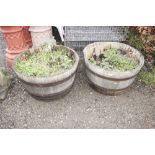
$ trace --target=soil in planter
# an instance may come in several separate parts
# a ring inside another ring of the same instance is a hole
[[[96,51],[95,47],[92,55],[89,60],[91,63],[104,69],[110,71],[120,71],[125,72],[123,71],[128,71],[132,70],[136,68],[138,64],[138,60],[129,53],[131,52],[126,52],[122,50],[113,48],[105,49],[102,51]]]
[[[75,61],[72,53],[66,49],[60,48],[53,48],[46,46],[42,47],[44,48],[37,49],[33,52],[29,51],[27,52],[18,59],[17,58],[16,67],[17,71],[25,74],[29,76],[46,76],[58,74],[64,72],[65,70],[70,69],[73,65]]]

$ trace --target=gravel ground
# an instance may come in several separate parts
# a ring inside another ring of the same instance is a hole
[[[128,92],[119,96],[106,96],[95,91],[88,85],[84,70],[82,62],[78,70],[76,80],[74,85],[70,93],[64,97],[60,99],[48,102],[39,101],[31,97],[24,89],[21,84],[17,79],[13,81],[12,86],[9,92],[8,96],[0,105],[0,128],[155,128],[155,99],[154,90],[144,86],[137,81],[134,84]]]
[[[33,98],[25,91],[20,82],[16,78],[12,83],[11,88],[7,97],[0,105],[0,128],[155,128],[155,90],[144,86],[138,81],[135,82],[130,91],[126,93],[119,96],[106,96],[95,91],[88,85],[83,66],[82,62],[78,69],[77,76],[73,87],[70,93],[61,99],[48,102],[39,101]],[[5,66],[4,62],[5,46],[1,33],[0,34],[0,66]]]

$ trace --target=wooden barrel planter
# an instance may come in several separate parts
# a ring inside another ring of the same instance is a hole
[[[95,43],[89,44],[89,45],[85,47],[83,51],[86,70],[86,74],[88,78],[90,85],[98,91],[104,94],[109,95],[117,95],[122,93],[127,90],[134,81],[141,68],[143,67],[144,63],[144,58],[142,54],[137,50],[130,46],[122,43],[114,42],[97,42]],[[112,71],[106,70],[95,65],[90,62],[89,59],[92,55],[95,47],[97,49],[100,51],[104,49],[113,48],[125,51],[126,52],[131,54],[138,62],[138,64],[135,69],[128,71],[120,72],[122,71]]]
[[[73,85],[75,77],[78,64],[79,60],[79,58],[76,52],[73,50],[67,47],[63,46],[59,45],[61,46],[56,45],[55,48],[61,48],[66,50],[72,53],[73,56],[75,61],[73,65],[70,69],[65,70],[64,72],[48,76],[40,77],[28,76],[24,74],[17,71],[16,66],[16,61],[22,57],[22,55],[24,55],[26,51],[19,55],[14,61],[13,65],[13,69],[19,79],[22,83],[28,93],[34,97],[38,99],[42,99],[44,100],[49,99],[53,99],[61,97],[63,95],[67,94],[71,89],[71,88]],[[32,49],[28,49],[32,51],[33,51],[33,47]]]

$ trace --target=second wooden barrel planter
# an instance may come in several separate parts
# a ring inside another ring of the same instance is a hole
[[[79,58],[75,51],[67,47],[63,46],[52,46],[47,44],[37,48],[32,48],[24,52],[18,56],[15,60],[13,64],[13,69],[29,94],[40,99],[53,99],[61,96],[69,92],[74,82],[76,72],[79,60]]]
[[[86,70],[87,77],[89,82],[93,88],[102,93],[109,95],[116,95],[120,94],[129,88],[130,86],[134,81],[141,68],[143,67],[144,63],[144,58],[142,54],[137,50],[130,46],[123,43],[113,42],[97,42],[95,43],[89,44],[89,45],[85,47],[83,52],[84,54],[84,58]]]

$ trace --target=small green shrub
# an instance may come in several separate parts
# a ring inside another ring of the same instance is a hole
[[[120,50],[113,48],[108,48],[110,49],[106,49],[100,52],[101,53],[97,56],[95,52],[95,48],[92,56],[89,60],[90,62],[107,70],[112,70],[123,71],[127,71],[135,69],[135,68],[137,65],[138,64],[136,60],[130,57],[124,52]]]
[[[29,53],[25,53],[25,55],[20,58],[22,59],[18,59],[16,63],[16,70],[20,72],[30,76],[45,76],[52,75],[57,73],[62,72],[67,69],[71,68],[74,63],[74,59],[71,53],[68,51],[64,49],[58,48],[54,48],[52,49],[48,47],[45,47],[41,49],[32,53],[28,52]]]
[[[155,86],[155,68],[152,68],[154,69],[150,72],[142,70],[139,75],[139,77],[144,84],[151,86]]]
[[[143,54],[145,54],[144,51],[144,47],[145,49],[143,42],[143,41],[140,34],[137,30],[132,28],[133,29],[129,29],[128,35],[128,39],[127,40],[129,45],[133,46],[134,48],[138,49],[138,50],[143,52]]]

